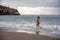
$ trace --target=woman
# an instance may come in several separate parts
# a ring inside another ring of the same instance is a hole
[[[40,26],[40,17],[38,15],[36,23],[36,34],[39,34]]]

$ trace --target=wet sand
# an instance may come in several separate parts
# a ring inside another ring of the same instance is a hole
[[[0,40],[60,40],[60,39],[56,38],[54,38],[46,36],[39,35],[35,34],[31,34],[19,32],[0,32]]]

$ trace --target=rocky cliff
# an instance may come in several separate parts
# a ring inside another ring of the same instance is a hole
[[[17,10],[17,9],[10,8],[5,6],[1,6],[0,4],[0,15],[20,15],[20,14]]]

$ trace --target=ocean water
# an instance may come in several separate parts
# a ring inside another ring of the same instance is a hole
[[[10,30],[11,31],[22,32],[21,30],[25,30],[23,32],[27,32],[25,31],[31,32],[35,32],[36,24],[36,20],[38,15],[10,15],[11,16],[7,15],[0,15],[0,31],[2,29],[7,31]],[[40,20],[41,24],[40,25],[40,34],[43,35],[48,35],[53,37],[57,37],[58,38],[59,37],[60,39],[60,16],[58,15],[39,15],[41,17]]]

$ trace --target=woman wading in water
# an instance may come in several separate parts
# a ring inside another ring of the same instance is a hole
[[[40,17],[38,15],[36,23],[36,34],[39,34],[40,26]]]

